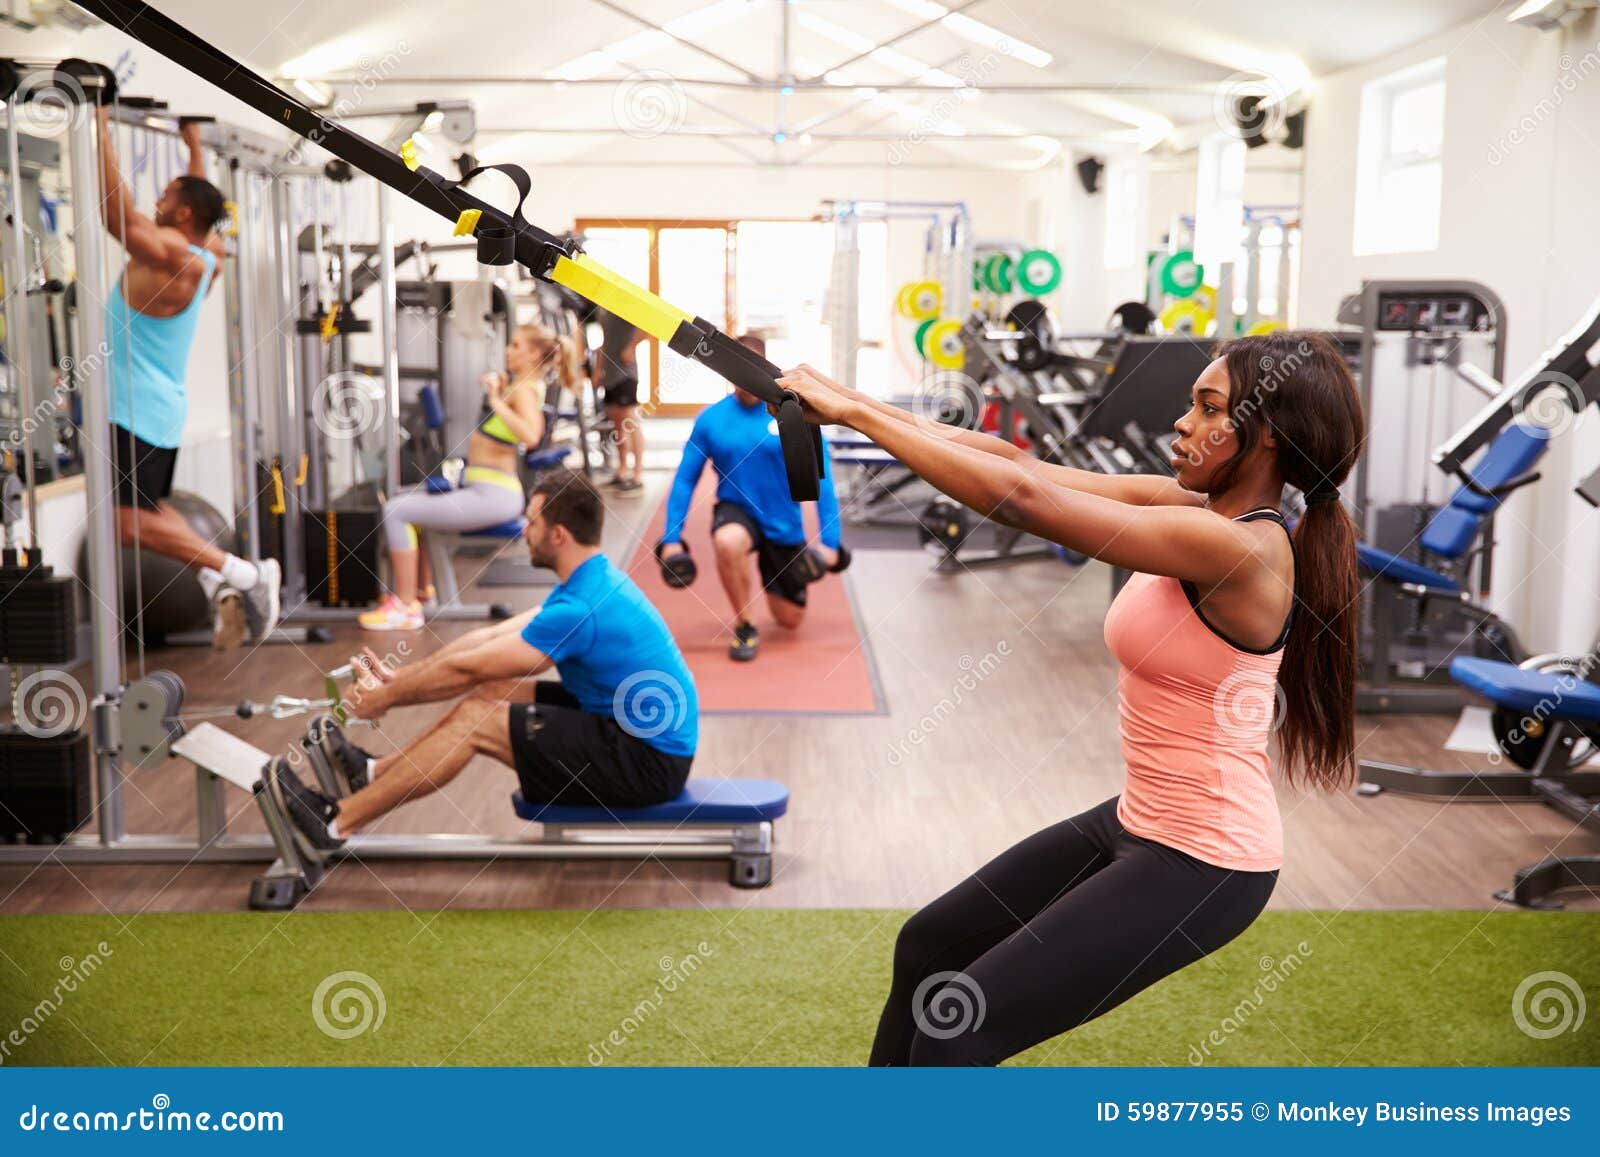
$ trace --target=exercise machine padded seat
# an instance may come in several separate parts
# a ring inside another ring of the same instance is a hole
[[[677,798],[661,804],[639,808],[608,808],[596,806],[549,805],[528,803],[519,791],[512,794],[513,808],[518,816],[526,821],[555,824],[752,824],[776,820],[786,813],[789,793],[784,785],[767,780],[691,778]]]
[[[1530,670],[1506,662],[1469,657],[1456,657],[1450,665],[1450,676],[1468,689],[1499,706],[1522,711],[1539,712],[1558,718],[1600,720],[1600,686],[1571,675]]]
[[[1404,558],[1365,543],[1357,543],[1358,562],[1362,568],[1376,576],[1402,583],[1410,583],[1443,593],[1454,594],[1460,592],[1460,584],[1454,579]]]

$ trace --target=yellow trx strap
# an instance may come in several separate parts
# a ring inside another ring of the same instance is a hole
[[[573,257],[558,257],[550,275],[551,280],[568,288],[661,341],[670,343],[680,324],[694,320],[692,315],[606,268],[585,254],[580,253]]]

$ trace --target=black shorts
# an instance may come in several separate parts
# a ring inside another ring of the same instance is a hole
[[[178,449],[153,446],[113,422],[113,461],[115,474],[117,502],[119,506],[156,510],[162,500],[170,497]]]
[[[808,547],[803,543],[794,545],[775,543],[765,537],[754,517],[743,507],[731,501],[719,501],[713,510],[713,534],[724,525],[738,524],[748,531],[758,558],[758,565],[764,589],[771,594],[799,606],[806,606],[807,585],[796,562]]]
[[[514,703],[509,709],[510,743],[523,797],[528,803],[625,808],[648,806],[669,801],[681,793],[689,775],[692,757],[669,755],[623,729],[614,718],[580,710],[576,698],[557,681],[537,681],[533,704]]]
[[[633,407],[639,405],[639,381],[634,378],[628,378],[605,387],[603,393],[603,404],[608,407]]]

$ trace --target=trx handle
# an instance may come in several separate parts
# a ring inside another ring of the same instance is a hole
[[[819,497],[823,462],[821,430],[806,421],[797,395],[776,385],[782,370],[754,351],[716,328],[712,323],[698,317],[681,325],[668,346],[680,355],[700,362],[730,382],[775,409],[779,435],[792,499],[796,501],[814,501]]]
[[[490,171],[497,171],[507,176],[515,185],[519,193],[518,201],[509,214],[509,222],[504,224],[494,221],[484,225],[481,212],[469,208],[458,220],[458,231],[472,232],[477,238],[477,259],[479,263],[494,266],[512,265],[515,261],[518,226],[529,224],[523,219],[522,208],[532,191],[532,180],[524,169],[514,164],[481,165],[466,173],[455,187],[459,190],[479,174]]]

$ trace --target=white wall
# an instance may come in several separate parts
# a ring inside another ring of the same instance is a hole
[[[1578,320],[1600,292],[1600,231],[1595,228],[1593,189],[1600,177],[1594,126],[1600,122],[1600,23],[1593,15],[1561,33],[1541,33],[1509,25],[1497,17],[1465,24],[1377,62],[1317,80],[1308,120],[1300,320],[1308,326],[1331,326],[1340,299],[1370,278],[1450,277],[1481,281],[1502,296],[1508,316],[1507,373],[1513,377]],[[1570,491],[1575,482],[1600,462],[1600,438],[1592,409],[1574,434],[1558,440],[1543,466],[1544,481],[1512,502],[1497,523],[1496,603],[1536,649],[1582,649],[1599,629],[1600,517]],[[1362,84],[1374,78],[1441,55],[1446,59],[1446,101],[1440,242],[1433,252],[1353,256],[1357,144]]]

